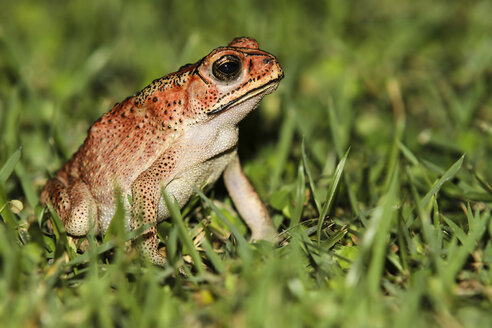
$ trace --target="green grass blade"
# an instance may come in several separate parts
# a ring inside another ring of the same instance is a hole
[[[450,227],[452,231],[454,236],[456,236],[461,243],[464,243],[468,238],[466,234],[459,226],[446,216],[444,215],[442,215],[442,217],[444,221]]]
[[[430,200],[432,196],[434,196],[440,189],[444,183],[450,180],[454,177],[461,167],[463,162],[464,158],[465,155],[462,155],[459,160],[454,163],[443,175],[439,180],[435,182],[430,191],[424,196],[423,201],[423,206],[426,206]]]
[[[125,236],[126,231],[125,222],[125,209],[124,204],[123,197],[120,191],[116,191],[115,194],[116,206],[116,210],[103,238],[103,241],[106,242],[110,240],[111,238],[118,237],[123,240],[121,237]]]
[[[170,215],[175,225],[177,225],[180,238],[190,253],[193,260],[193,263],[199,275],[203,275],[205,273],[203,263],[199,254],[195,247],[191,238],[186,228],[182,217],[176,200],[171,200],[171,199],[163,187],[162,192],[167,208],[169,209]]]
[[[324,220],[329,211],[333,205],[336,191],[338,188],[341,177],[345,167],[345,165],[350,151],[350,147],[341,159],[336,168],[334,173],[333,178],[330,184],[326,199],[318,220],[318,227],[317,231],[318,245],[320,244],[321,238],[321,232]]]
[[[389,189],[385,196],[381,205],[380,209],[375,212],[374,216],[372,216],[370,225],[366,232],[364,237],[367,235],[374,235],[372,253],[372,258],[369,266],[367,279],[369,292],[374,296],[378,295],[380,292],[381,279],[383,270],[384,262],[387,252],[387,245],[389,238],[389,233],[392,221],[397,213],[395,206],[399,201],[398,196],[399,180],[397,167],[393,171],[393,177],[390,181]],[[396,162],[394,165],[399,166]]]
[[[332,100],[330,98],[328,105],[328,112],[330,120],[330,128],[337,155],[339,158],[343,158],[343,150],[346,146],[341,142],[343,134],[335,110]],[[350,201],[351,207],[354,212],[356,216],[360,218],[364,226],[367,226],[367,221],[365,216],[360,210],[356,194],[353,189],[351,181],[349,175],[345,174],[344,177],[344,181],[348,196]]]
[[[101,245],[91,244],[90,248],[94,248],[94,251],[90,252],[86,252],[82,254],[76,254],[70,261],[66,263],[66,266],[75,266],[81,264],[86,263],[90,261],[95,261],[94,256],[103,254],[108,251],[114,248],[116,244],[112,241],[102,243]]]
[[[330,121],[330,125],[331,133],[336,152],[338,156],[341,156],[345,147],[346,146],[342,144],[342,136],[341,125],[339,124],[339,120],[333,104],[333,102],[330,98],[328,106],[328,112]]]
[[[399,252],[403,268],[406,273],[408,273],[409,267],[409,259],[411,256],[408,249],[407,242],[408,231],[400,215],[398,218],[398,233],[397,231],[398,245],[400,250]]]
[[[439,205],[436,199],[434,197],[432,212],[432,214],[434,226],[433,226],[436,243],[436,246],[439,250],[443,248],[443,236],[441,226],[441,214],[439,210]]]
[[[215,205],[212,201],[205,196],[199,189],[195,187],[194,189],[196,193],[200,196],[203,201],[210,206],[212,210],[216,213],[218,217],[228,228],[236,240],[238,244],[238,253],[245,263],[251,263],[252,256],[249,243],[245,239],[238,230]]]
[[[458,248],[453,257],[448,258],[448,263],[444,272],[444,281],[447,286],[451,286],[456,276],[464,265],[467,259],[476,247],[479,240],[481,239],[487,228],[491,215],[490,211],[484,211],[481,215],[477,209],[475,216],[470,212],[467,213],[473,223],[469,228],[471,229],[462,242],[462,246]]]
[[[298,172],[295,191],[295,204],[290,221],[289,228],[290,229],[294,227],[298,227],[301,219],[302,213],[304,206],[304,202],[306,197],[305,192],[305,179],[304,168],[302,162],[300,162],[298,168]]]
[[[26,170],[24,165],[21,161],[16,165],[15,170],[16,175],[19,179],[25,196],[29,205],[33,208],[39,204],[39,198],[38,194],[33,185],[31,176],[29,174]]]
[[[286,112],[284,120],[280,129],[280,134],[277,149],[276,162],[272,174],[270,189],[272,191],[277,189],[281,179],[282,173],[283,173],[288,156],[291,150],[295,129],[295,116],[291,107],[290,106]]]
[[[347,234],[347,230],[345,229],[343,229],[336,232],[325,241],[324,241],[322,245],[325,249],[329,249],[331,248],[337,243]]]
[[[406,146],[400,141],[399,144],[399,149],[401,153],[412,165],[416,166],[420,163],[419,162],[417,158],[410,149]]]
[[[307,174],[309,183],[313,197],[318,213],[320,213],[322,209],[322,204],[317,190],[315,185],[309,165],[306,153],[304,138],[301,145],[303,163],[306,174]]]
[[[492,187],[478,172],[474,171],[473,172],[475,177],[482,187],[484,189],[490,194],[492,194]]]
[[[220,257],[215,251],[207,238],[209,236],[206,236],[206,237],[202,239],[201,244],[205,252],[205,253],[215,269],[215,270],[221,274],[225,273],[226,269],[225,265]]]
[[[405,115],[405,111],[398,80],[391,78],[387,83],[387,91],[392,104],[394,124],[395,128],[394,130],[393,141],[390,149],[386,167],[387,167],[384,185],[384,190],[387,190],[389,185],[390,184],[394,174],[394,170],[398,168],[396,164],[399,159],[399,153],[401,141],[405,128],[406,122]]]
[[[438,272],[438,273],[442,272],[441,263],[438,255],[440,250],[437,247],[437,242],[432,232],[433,230],[433,226],[431,223],[430,217],[423,205],[423,202],[420,197],[416,189],[414,177],[407,167],[407,175],[410,186],[410,190],[414,200],[417,212],[417,215],[420,220],[422,231],[423,239],[425,242],[429,252],[429,257],[433,265]]]
[[[17,230],[17,221],[15,217],[10,208],[8,199],[6,194],[3,188],[3,185],[0,185],[0,214],[3,219],[7,224],[9,228],[13,230]]]
[[[50,217],[53,229],[56,239],[56,247],[54,251],[54,258],[56,259],[62,256],[65,251],[71,259],[75,257],[75,251],[69,246],[68,236],[66,232],[63,224],[60,218],[56,212],[53,208],[51,204],[48,204],[48,209],[52,217]]]
[[[12,173],[14,171],[15,167],[21,156],[21,153],[22,147],[19,147],[7,160],[4,164],[0,169],[0,184],[4,184]]]

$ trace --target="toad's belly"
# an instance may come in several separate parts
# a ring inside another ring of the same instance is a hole
[[[183,173],[178,175],[166,186],[165,190],[170,196],[175,198],[181,208],[185,205],[194,193],[194,187],[200,188],[214,184],[223,172],[228,164],[237,152],[235,150],[202,163],[198,164],[193,167],[188,169]],[[163,198],[161,197],[158,210],[158,220],[159,222],[169,217],[169,213]]]
[[[167,184],[165,189],[169,196],[175,198],[181,208],[185,205],[194,192],[193,187],[201,188],[205,186],[214,184],[223,172],[228,164],[236,154],[236,150],[234,149],[224,154],[201,163],[199,163],[187,168],[181,173],[178,174]],[[100,229],[106,232],[113,217],[115,212],[116,205],[111,203],[100,203],[98,208]],[[125,220],[126,227],[130,228],[131,212],[131,207],[128,200],[131,193],[131,188],[129,187],[124,189],[124,196],[123,198],[126,211]],[[169,217],[169,212],[162,197],[161,196],[158,207],[158,221],[160,222]]]
[[[223,172],[228,164],[236,154],[236,148],[226,153],[208,160],[202,163],[199,163],[187,168],[182,172],[177,174],[166,186],[166,191],[168,195],[176,199],[181,209],[195,192],[193,187],[202,188],[205,186],[214,184]],[[113,198],[112,201],[97,204],[98,208],[99,228],[104,232],[106,232],[114,215],[116,206]],[[131,187],[127,185],[127,188],[123,188],[125,211],[125,223],[127,228],[130,228],[131,212],[131,207],[128,200],[131,195]],[[161,196],[158,207],[158,223],[169,217],[169,213],[163,198]]]

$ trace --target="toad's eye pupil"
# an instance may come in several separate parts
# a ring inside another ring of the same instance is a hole
[[[241,68],[241,60],[237,56],[231,55],[226,55],[221,57],[213,63],[212,72],[215,77],[219,80],[224,81],[229,81],[235,79],[240,74]]]
[[[240,65],[236,62],[230,61],[232,62],[226,62],[222,64],[218,67],[218,71],[219,70],[225,74],[231,74],[237,71],[239,66]]]

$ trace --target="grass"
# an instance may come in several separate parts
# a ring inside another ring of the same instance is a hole
[[[1,325],[16,327],[56,326],[141,327],[169,326],[298,327],[324,326],[351,327],[486,327],[492,325],[492,223],[491,218],[492,196],[492,54],[490,1],[335,1],[239,1],[226,4],[218,1],[146,1],[123,4],[117,1],[42,2],[26,0],[0,3],[0,306]],[[137,91],[154,79],[172,71],[243,34],[257,38],[262,48],[277,55],[287,75],[276,93],[265,98],[259,109],[241,123],[240,152],[245,170],[268,207],[283,240],[277,248],[267,243],[248,244],[248,229],[236,215],[220,181],[212,191],[198,196],[158,227],[171,264],[163,269],[149,265],[124,245],[132,236],[122,229],[123,209],[118,210],[109,232],[104,238],[88,235],[88,251],[80,254],[57,220],[39,205],[39,192],[48,177],[79,147],[90,124],[117,102]],[[54,233],[47,233],[46,220],[54,222]]]

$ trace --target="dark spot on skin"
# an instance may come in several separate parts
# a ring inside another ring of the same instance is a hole
[[[158,101],[158,98],[157,97],[153,97],[153,101],[154,103]]]
[[[134,107],[131,107],[130,109],[130,113],[131,111],[133,114],[134,110]]]
[[[164,114],[167,115],[168,111],[167,113],[167,110],[164,110]]]

